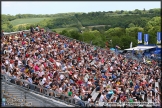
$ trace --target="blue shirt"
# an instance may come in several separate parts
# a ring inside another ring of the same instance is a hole
[[[114,94],[113,90],[111,90],[107,93],[110,94]]]
[[[67,46],[67,44],[64,44],[65,49]]]
[[[136,84],[134,88],[135,90],[139,88],[138,84],[137,86]]]
[[[31,78],[28,78],[28,80],[31,84],[33,82]]]
[[[116,77],[113,73],[112,78],[112,79],[116,79]]]
[[[34,41],[34,38],[32,38],[31,41]]]
[[[101,77],[106,78],[108,77],[104,75]]]

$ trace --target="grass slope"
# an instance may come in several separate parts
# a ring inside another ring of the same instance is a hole
[[[64,30],[70,31],[75,30],[79,30],[75,27],[68,27],[66,28],[57,28],[52,30],[54,30],[58,33],[62,32]]]
[[[48,18],[25,18],[23,19],[18,19],[11,21],[11,23],[13,26],[21,24],[24,24],[33,23],[33,24],[41,21],[45,19],[50,19]]]

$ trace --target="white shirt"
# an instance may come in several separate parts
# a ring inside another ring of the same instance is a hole
[[[61,63],[60,62],[56,62],[56,64],[59,68],[61,65]]]
[[[103,93],[100,97],[99,102],[103,102],[104,98],[104,97]]]
[[[146,61],[144,57],[143,60],[144,64]]]
[[[6,72],[7,75],[10,76],[11,76],[10,72]]]
[[[88,84],[91,85],[92,85],[91,81],[88,81]]]
[[[88,103],[92,102],[91,101],[91,98],[88,98]]]
[[[89,75],[87,73],[84,78],[84,81],[87,82],[89,77]]]
[[[154,79],[150,79],[149,83],[151,83],[153,80]]]
[[[76,79],[78,75],[76,74],[74,74],[74,76]]]
[[[75,94],[74,98],[80,100],[82,100],[76,95]]]
[[[63,79],[64,79],[65,76],[62,74],[60,76],[61,81]]]
[[[60,87],[59,90],[59,92],[62,92],[62,87]]]
[[[61,68],[63,69],[61,70],[66,70],[68,68],[65,66]]]
[[[114,70],[113,69],[112,65],[110,68],[110,71]]]
[[[41,78],[43,74],[44,76],[44,72],[42,71],[38,73],[38,74]]]
[[[155,89],[155,93],[158,93],[158,91],[156,87]]]
[[[19,67],[22,63],[19,59],[18,62]]]
[[[5,62],[8,66],[9,62],[7,59]]]
[[[42,80],[42,84],[44,84],[46,80],[45,76]]]
[[[13,69],[13,64],[10,64],[10,68]]]

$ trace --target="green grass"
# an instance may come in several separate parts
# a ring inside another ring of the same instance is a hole
[[[112,14],[108,13],[104,16],[118,16],[131,15],[140,15],[138,14],[126,14],[124,13],[120,14],[114,13]]]
[[[41,21],[45,19],[50,19],[48,18],[25,18],[23,19],[18,19],[11,21],[11,23],[13,26],[21,24],[33,24]]]
[[[69,27],[67,28],[57,28],[52,30],[54,30],[58,33],[62,32],[64,30],[70,31],[75,30],[79,30],[75,27]]]
[[[67,27],[65,28],[57,28],[52,30],[54,30],[58,33],[62,32],[63,30],[70,31],[75,30],[79,30],[75,27]],[[95,25],[93,26],[86,26],[89,27],[91,29],[93,28],[91,27],[96,27],[107,26],[105,25]],[[86,28],[84,27],[80,28],[83,30]]]

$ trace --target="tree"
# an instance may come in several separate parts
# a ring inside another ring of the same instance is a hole
[[[154,17],[149,21],[148,22],[146,25],[146,31],[150,31],[149,30],[154,28],[155,27],[156,27],[158,32],[159,31],[161,30],[161,17]]]
[[[144,29],[140,27],[129,27],[131,28],[126,28],[126,36],[135,37],[137,40],[137,36],[138,32],[144,32]]]
[[[13,27],[11,23],[10,22],[6,22],[6,23],[2,25],[2,30],[6,32],[12,32],[13,31]]]
[[[80,36],[81,35],[77,32],[79,31],[76,31],[72,30],[74,31],[70,31],[70,37],[75,39],[79,40]]]
[[[130,29],[130,27],[134,27],[136,26],[132,23],[131,22],[128,26]]]
[[[122,36],[121,41],[122,45],[123,44],[122,48],[125,49],[129,48],[130,46],[131,41],[133,43],[133,47],[137,45],[137,39],[134,38],[136,37],[126,36]]]
[[[62,30],[64,31],[60,32],[60,34],[66,36],[70,37],[71,36],[69,32],[66,30]]]
[[[123,35],[125,35],[125,29],[124,28],[116,27],[115,28],[111,28],[104,33],[108,36],[112,36],[110,37],[115,36],[119,36],[119,37]]]
[[[143,11],[145,12],[146,11],[144,7]]]
[[[155,17],[153,18],[149,21],[148,22],[146,25],[145,29],[145,33],[146,31],[149,35],[149,44],[156,44],[156,42],[157,32],[161,31],[161,17]]]
[[[143,12],[139,11],[141,10],[135,9],[134,13],[137,14],[141,14]]]
[[[123,47],[123,43],[121,39],[122,38],[117,37],[119,36],[114,36],[110,39],[112,40],[112,46],[113,48],[117,45],[121,47],[122,45]]]

